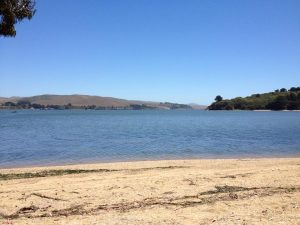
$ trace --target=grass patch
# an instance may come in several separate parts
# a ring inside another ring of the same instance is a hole
[[[93,169],[89,170],[79,169],[75,169],[55,170],[46,170],[38,172],[30,173],[32,172],[24,173],[17,173],[1,174],[0,172],[0,181],[3,180],[23,179],[30,178],[49,177],[54,176],[58,176],[74,174],[95,173],[114,172],[118,171],[122,171],[141,172],[151,170],[159,170],[172,169],[185,168],[187,167],[175,166],[169,166],[165,167],[151,167],[147,168],[129,169],[120,170],[108,169]]]
[[[238,186],[230,186],[227,185],[223,186],[215,186],[215,190],[212,190],[200,193],[200,195],[209,195],[213,194],[228,193],[234,192],[247,191],[259,189],[260,188],[255,187],[251,188],[242,187]]]
[[[38,172],[32,173],[16,173],[4,174],[0,174],[0,180],[8,180],[19,179],[32,178],[45,177],[58,176],[74,174],[90,173],[109,172],[118,171],[116,170],[103,169],[89,170],[83,170],[79,169],[77,170],[67,169],[65,170],[46,170]]]

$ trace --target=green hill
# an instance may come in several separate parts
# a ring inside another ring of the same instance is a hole
[[[242,98],[243,97],[239,97],[232,99],[227,99],[223,100],[221,96],[216,96],[216,102],[212,103],[208,108],[210,110],[300,110],[300,87],[293,87],[288,90],[284,88],[276,90],[272,92],[260,94],[254,94],[250,96]]]

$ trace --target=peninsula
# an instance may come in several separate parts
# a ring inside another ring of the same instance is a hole
[[[260,94],[254,94],[250,96],[242,98],[243,97],[239,97],[231,99],[224,99],[220,96],[216,96],[214,104],[213,102],[208,108],[210,110],[300,110],[300,87],[293,87],[288,90],[285,88],[278,89],[272,92]]]

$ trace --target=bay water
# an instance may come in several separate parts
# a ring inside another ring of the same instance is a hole
[[[0,113],[0,167],[8,167],[42,165],[56,165],[97,162],[106,162],[146,160],[207,158],[234,158],[257,157],[287,157],[300,155],[300,112],[265,112],[243,111],[212,111],[190,110],[141,110],[137,111],[115,110],[94,111],[90,110],[67,110],[57,111],[21,110],[14,112],[3,109]]]

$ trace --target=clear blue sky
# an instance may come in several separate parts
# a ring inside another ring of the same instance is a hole
[[[249,95],[253,93],[266,92],[282,87],[300,86],[300,0],[120,0],[37,0],[37,13],[31,21],[25,21],[17,25],[17,38],[0,38],[0,96],[29,96],[41,94],[86,94],[116,97],[130,99],[209,104],[218,93],[226,98]]]

